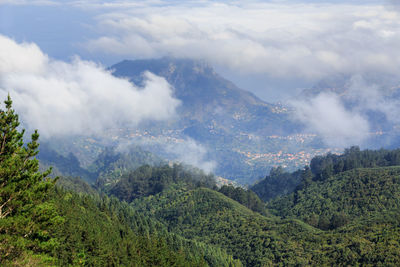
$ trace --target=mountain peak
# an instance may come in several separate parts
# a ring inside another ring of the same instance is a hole
[[[183,101],[184,106],[188,104],[188,107],[209,105],[216,106],[212,108],[232,105],[237,106],[249,105],[264,106],[269,105],[264,102],[251,93],[241,89],[215,72],[212,66],[204,60],[197,60],[182,58],[163,57],[158,59],[132,60],[125,60],[112,66],[113,74],[118,77],[124,77],[129,78],[131,82],[141,85],[143,81],[142,73],[147,70],[157,75],[165,78],[174,88],[175,97]]]
[[[168,79],[169,76],[179,73],[185,73],[185,75],[192,74],[196,74],[217,75],[214,70],[213,67],[204,60],[199,60],[183,58],[164,57],[157,59],[126,60],[125,60],[112,66],[111,69],[117,72],[116,76],[121,76],[121,71],[126,73],[128,78],[133,76],[131,75],[137,75],[141,71],[148,70],[158,75],[163,76]]]

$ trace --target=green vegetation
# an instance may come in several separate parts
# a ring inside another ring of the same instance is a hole
[[[289,235],[277,233],[279,228],[292,227],[273,219],[264,217],[250,210],[222,194],[210,189],[200,188],[191,190],[184,187],[168,189],[161,194],[136,200],[133,205],[139,212],[150,214],[168,226],[170,230],[185,237],[224,248],[231,254],[239,259],[247,266],[273,265],[280,262],[289,264],[290,260],[285,259],[288,251],[295,253],[298,246]],[[308,231],[308,227],[300,223],[294,223],[293,229],[297,227],[296,231]]]
[[[336,174],[346,171],[358,168],[368,168],[394,166],[400,165],[400,149],[394,150],[366,150],[362,151],[357,147],[352,147],[345,150],[342,155],[328,154],[324,156],[317,156],[312,159],[310,165],[301,170],[290,173],[284,170],[282,167],[272,168],[269,175],[264,179],[253,185],[250,189],[256,193],[262,200],[267,201],[271,200],[277,197],[289,194],[295,191],[298,186],[303,187],[308,185],[313,181],[322,181]]]
[[[214,262],[216,266],[229,266],[229,263],[234,263],[233,259],[222,250],[200,243],[187,240],[177,235],[168,232],[164,226],[146,216],[135,211],[128,205],[115,199],[97,195],[91,196],[78,194],[57,189],[54,196],[57,200],[57,208],[65,219],[64,226],[56,232],[61,244],[53,253],[56,255],[60,266],[73,265],[104,266],[207,266],[209,262]]]
[[[387,150],[383,149],[379,150],[366,150],[362,151],[357,147],[352,147],[345,150],[344,154],[340,155],[328,154],[325,156],[318,156],[313,158],[310,164],[311,171],[313,174],[313,180],[317,180],[319,181],[324,180],[336,174],[346,171],[358,168],[370,168],[377,167],[396,166],[400,165],[400,149],[394,150]]]
[[[262,200],[266,201],[270,200],[279,196],[288,194],[294,191],[296,187],[300,184],[302,175],[302,171],[298,171],[291,173],[287,172],[281,167],[271,168],[269,175],[264,179],[253,185],[250,189],[258,195]]]
[[[6,101],[6,111],[0,111],[1,140],[0,151],[0,266],[47,266],[51,265],[64,266],[80,266],[84,265],[97,266],[241,266],[240,262],[234,259],[223,250],[206,244],[185,239],[173,233],[169,233],[163,225],[145,216],[139,214],[126,204],[116,199],[101,196],[83,181],[77,178],[62,178],[61,183],[62,188],[78,189],[79,195],[54,186],[55,179],[45,178],[50,174],[50,170],[40,174],[38,160],[32,158],[38,154],[37,131],[32,136],[32,141],[24,146],[23,139],[24,130],[20,132],[16,129],[19,125],[18,117],[11,108],[11,101],[9,97]]]
[[[159,167],[154,167],[147,165],[141,167],[132,172],[125,174],[109,191],[110,194],[115,196],[122,200],[130,202],[137,198],[156,194],[161,192],[169,186],[178,183],[184,183],[193,187],[204,187],[215,188],[215,178],[211,175],[207,175],[203,172],[199,170],[195,172],[194,170],[188,171],[181,165],[175,164],[171,167],[167,165]]]
[[[283,200],[290,199],[295,194],[275,200],[270,204],[276,214],[287,212],[288,219],[281,220],[277,217],[265,216],[255,213],[240,204],[213,190],[204,188],[191,189],[182,185],[176,185],[156,195],[137,199],[131,204],[141,213],[147,214],[160,221],[171,231],[188,238],[224,248],[230,254],[239,259],[247,266],[295,265],[330,266],[358,265],[377,266],[396,266],[400,261],[400,241],[399,214],[397,206],[399,190],[398,185],[399,167],[371,169],[356,169],[342,173],[340,177],[334,176],[324,182],[314,180],[306,188],[297,188],[296,193],[310,190],[310,194],[300,198],[295,206],[286,206]],[[317,217],[316,224],[309,220],[307,215],[318,216],[318,210],[323,210],[321,220]],[[301,203],[312,205],[302,209]],[[303,218],[309,225],[298,220]],[[318,194],[316,190],[326,192]]]
[[[308,186],[282,198],[274,200],[269,203],[269,208],[276,211],[276,214],[285,217],[294,217],[299,218],[318,228],[325,229],[334,229],[342,226],[358,218],[388,211],[400,211],[400,167],[380,167],[382,168],[362,169],[356,169],[344,172],[330,177],[323,181],[317,181],[312,183]]]
[[[50,170],[43,173],[39,172],[39,162],[35,159],[31,159],[38,154],[38,134],[36,130],[32,137],[32,141],[24,145],[23,140],[24,130],[18,131],[19,122],[18,117],[14,112],[11,100],[9,96],[5,102],[7,110],[0,110],[0,233],[0,264],[14,261],[23,264],[29,262],[52,262],[52,258],[46,254],[56,248],[60,244],[51,230],[62,222],[62,218],[58,214],[53,202],[49,198],[49,193],[55,181],[47,178]]]
[[[265,210],[264,204],[255,193],[249,190],[246,190],[240,187],[235,187],[231,185],[223,185],[218,191],[228,197],[238,202],[248,208],[256,212],[263,214]]]
[[[243,266],[399,266],[400,259],[400,150],[361,151],[356,147],[347,149],[343,155],[327,155],[314,158],[310,166],[289,174],[281,168],[273,169],[268,177],[251,188],[269,203],[265,204],[251,191],[231,186],[216,187],[214,177],[199,170],[176,164],[171,166],[160,164],[137,166],[141,160],[150,161],[155,158],[144,152],[123,155],[103,154],[93,165],[90,174],[99,177],[95,188],[78,177],[48,178],[51,170],[39,171],[38,154],[38,132],[33,133],[30,143],[23,143],[24,130],[18,131],[18,117],[11,108],[10,97],[5,101],[6,111],[0,110],[0,266]],[[69,165],[58,169],[73,174],[81,172],[75,158],[56,157],[55,161]],[[51,153],[45,157],[52,162]]]

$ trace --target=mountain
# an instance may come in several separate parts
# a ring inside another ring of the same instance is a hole
[[[400,166],[400,150],[387,150],[383,149],[377,150],[360,150],[358,146],[354,146],[343,151],[345,152],[339,155],[330,153],[314,157],[311,161],[309,166],[290,173],[281,167],[273,168],[268,176],[250,187],[262,200],[268,201],[277,197],[287,195],[298,189],[303,187],[314,181],[322,181],[334,175],[347,171],[359,168],[372,168],[377,167]]]
[[[48,144],[44,143],[41,147],[38,157],[42,170],[46,170],[49,166],[53,168],[52,176],[75,177],[79,177],[87,182],[92,183],[102,184],[103,187],[106,184],[115,184],[121,176],[126,173],[134,170],[143,165],[157,166],[166,163],[167,161],[151,153],[140,148],[140,147],[131,145],[122,147],[108,146],[102,149],[102,151],[98,153],[96,158],[90,165],[85,168],[81,167],[81,164],[77,157],[71,152],[66,156],[65,156],[58,152]]]
[[[182,161],[214,173],[218,176],[243,184],[251,184],[267,174],[272,168],[280,165],[289,170],[294,170],[307,164],[314,155],[326,153],[332,149],[325,146],[316,134],[304,132],[303,125],[293,119],[293,111],[280,104],[266,103],[248,91],[239,88],[215,72],[213,68],[205,62],[187,59],[163,58],[144,60],[125,60],[110,67],[114,76],[126,78],[140,87],[144,82],[143,72],[149,71],[166,79],[172,86],[174,96],[182,102],[177,109],[177,117],[165,122],[146,121],[134,128],[111,129],[103,133],[101,138],[97,137],[77,136],[61,139],[53,139],[48,141],[50,147],[65,158],[71,158],[71,154],[77,158],[81,168],[93,172],[93,165],[97,159],[109,146],[114,147],[132,143],[164,159],[172,161]]]
[[[41,153],[37,156],[40,161],[41,169],[44,170],[52,166],[53,172],[51,173],[55,176],[78,176],[82,178],[87,181],[94,182],[97,178],[95,174],[82,167],[77,157],[71,152],[65,156],[57,152],[47,144],[43,144],[40,148]]]
[[[225,79],[216,73],[213,68],[204,62],[185,59],[163,58],[159,59],[130,61],[126,60],[114,65],[110,68],[115,76],[129,78],[133,83],[141,85],[142,81],[142,73],[146,70],[163,77],[174,87],[174,96],[182,101],[182,107],[178,110],[180,117],[185,126],[193,127],[186,130],[187,134],[196,139],[212,136],[207,130],[203,137],[200,128],[206,129],[213,128],[217,131],[227,132],[245,130],[243,131],[256,133],[259,131],[263,133],[268,132],[271,134],[281,134],[290,132],[292,124],[288,124],[288,118],[284,116],[285,110],[278,106],[264,102],[251,93],[247,91],[240,89],[231,82]]]
[[[302,126],[292,119],[291,111],[282,105],[267,103],[261,100],[251,93],[241,89],[219,75],[205,62],[186,59],[163,58],[147,60],[125,60],[110,67],[115,76],[127,78],[132,82],[139,86],[143,84],[143,71],[149,71],[164,78],[173,86],[174,96],[183,103],[177,110],[179,118],[173,121],[162,123],[147,122],[140,125],[138,130],[143,138],[145,134],[153,140],[160,140],[157,147],[150,145],[145,147],[155,153],[168,158],[174,157],[164,153],[159,144],[165,141],[166,136],[183,143],[190,138],[206,149],[205,160],[217,163],[214,171],[217,175],[244,183],[251,183],[266,174],[272,166],[279,164],[292,168],[303,166],[315,154],[324,152],[313,134],[301,134]]]
[[[288,218],[298,218],[324,230],[337,228],[355,220],[384,212],[396,212],[400,210],[400,202],[397,201],[400,193],[400,150],[361,150],[357,147],[348,148],[340,155],[328,154],[324,156],[318,156],[312,159],[310,166],[292,173],[290,177],[299,177],[300,181],[294,191],[268,201],[268,208],[273,211],[276,215]],[[263,199],[265,192],[254,186],[256,192]]]

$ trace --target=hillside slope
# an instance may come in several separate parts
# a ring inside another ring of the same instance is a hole
[[[323,181],[317,181],[287,196],[271,201],[268,206],[281,216],[298,218],[322,229],[333,229],[342,226],[355,219],[362,217],[367,217],[378,213],[392,211],[400,211],[400,167],[381,167],[379,168],[365,168],[346,171],[333,176]]]
[[[215,173],[220,176],[240,181],[244,183],[251,183],[268,172],[272,165],[276,164],[268,153],[277,153],[281,151],[289,151],[286,153],[295,153],[307,149],[312,151],[314,137],[294,138],[288,138],[288,136],[297,134],[303,127],[291,118],[291,113],[283,106],[264,102],[251,93],[241,89],[219,75],[210,66],[203,62],[185,59],[162,58],[149,60],[126,60],[110,67],[116,77],[123,77],[138,85],[143,83],[142,72],[149,71],[165,78],[174,87],[174,96],[181,101],[182,105],[176,110],[179,116],[176,120],[165,123],[146,122],[141,125],[139,131],[146,132],[148,136],[156,140],[166,136],[183,141],[190,138],[196,141],[207,149],[206,159],[217,162]],[[293,167],[301,162],[294,160],[290,161],[288,156],[285,163]]]

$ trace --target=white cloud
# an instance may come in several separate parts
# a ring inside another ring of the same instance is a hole
[[[188,138],[181,142],[173,144],[166,144],[165,147],[166,152],[174,155],[175,159],[179,161],[190,165],[195,166],[209,173],[213,171],[217,165],[216,162],[207,160],[207,149],[203,145],[199,144],[192,139]]]
[[[217,162],[210,160],[207,148],[203,145],[188,137],[182,136],[172,139],[166,136],[159,136],[155,137],[142,136],[127,140],[125,139],[119,140],[118,151],[124,151],[132,145],[138,145],[148,151],[151,151],[164,158],[169,160],[181,162],[201,169],[208,173],[213,172],[217,166]]]
[[[398,73],[400,64],[400,19],[399,14],[382,5],[372,4],[358,5],[344,4],[264,3],[260,1],[232,2],[194,1],[188,3],[160,1],[146,3],[137,1],[134,8],[124,1],[113,4],[102,2],[103,9],[97,18],[99,31],[101,36],[86,43],[88,50],[116,54],[136,58],[158,57],[165,55],[194,58],[204,58],[212,63],[227,66],[246,73],[265,73],[269,75],[281,77],[287,76],[305,79],[320,79],[337,72],[348,73],[364,73],[371,72]]]
[[[110,128],[134,126],[143,120],[167,120],[175,115],[175,108],[179,105],[179,101],[172,97],[172,89],[166,80],[148,72],[144,74],[146,82],[143,88],[136,88],[126,80],[115,77],[101,66],[94,63],[76,58],[70,63],[50,59],[34,44],[23,43],[19,44],[9,38],[0,35],[0,96],[3,100],[9,92],[13,100],[15,108],[22,118],[23,122],[30,128],[36,128],[46,136],[53,136],[77,134],[100,134]]]
[[[395,93],[400,88],[397,86],[388,86],[384,84],[384,81],[379,81],[376,83],[366,80],[364,76],[359,75],[355,75],[350,79],[349,84],[349,94],[344,97],[344,101],[349,100],[353,103],[353,109],[357,109],[359,113],[360,112],[365,113],[369,111],[377,111],[383,113],[389,122],[394,123],[400,123],[400,118],[398,115],[400,111],[400,99],[397,97],[391,97],[391,94]]]
[[[363,143],[368,136],[369,130],[369,124],[367,120],[361,116],[358,112],[346,109],[337,95],[333,94],[322,93],[311,99],[294,101],[290,104],[296,109],[295,117],[308,126],[310,131],[318,133],[323,139],[326,144],[336,147],[347,147],[353,145],[359,145]]]

